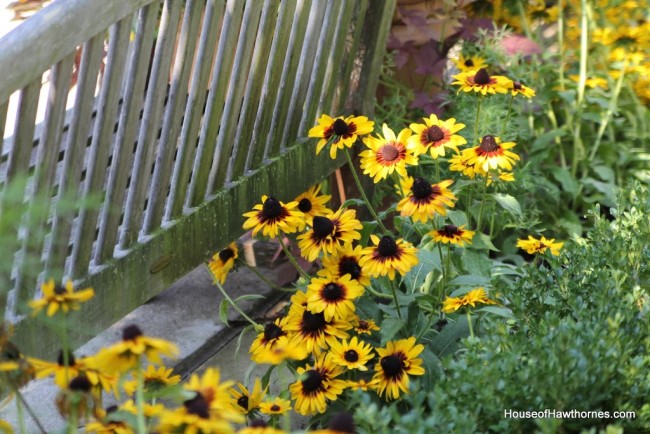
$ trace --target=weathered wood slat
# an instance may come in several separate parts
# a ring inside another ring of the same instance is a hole
[[[333,7],[334,1],[328,2],[315,2],[314,13],[310,18],[306,33],[306,40],[301,53],[297,71],[297,77],[296,84],[293,88],[289,106],[286,110],[286,118],[280,141],[280,148],[284,149],[297,135],[301,115],[310,82],[311,70],[314,64],[320,38],[320,29],[324,28],[323,23],[324,16],[327,10]]]
[[[254,45],[263,7],[268,2],[261,2],[254,0],[247,0],[245,8],[243,21],[230,80],[230,84],[223,113],[212,166],[209,178],[208,194],[213,194],[224,186],[226,179],[229,160],[234,148],[241,144],[235,143],[234,138],[239,119],[245,85],[249,76],[249,69],[251,64]]]
[[[340,80],[341,80],[337,94],[338,101],[336,103],[340,111],[348,108],[348,104],[353,99],[349,97],[350,84],[352,81],[352,72],[358,56],[357,55],[364,29],[369,0],[361,0],[355,2],[357,7],[355,23],[355,29],[350,46],[349,50],[345,58],[341,73]]]
[[[20,91],[12,148],[8,158],[6,179],[8,183],[19,174],[25,175],[27,173],[29,160],[33,146],[36,114],[41,87],[41,75],[38,78],[30,83]]]
[[[106,190],[104,205],[101,211],[100,226],[94,256],[95,265],[102,265],[109,259],[113,257],[126,187],[133,157],[133,149],[144,99],[144,91],[151,58],[151,51],[153,44],[155,26],[156,26],[161,3],[159,1],[151,4],[139,12],[135,38],[132,44],[130,57],[123,95],[123,104],[119,120],[119,125],[113,155],[113,159]]]
[[[208,180],[224,105],[226,92],[230,83],[229,79],[234,57],[234,47],[237,43],[243,12],[244,1],[238,0],[228,0],[223,21],[215,63],[215,67],[212,76],[206,109],[198,146],[192,170],[193,175],[191,180],[188,194],[189,198],[187,205],[191,207],[197,206],[204,200],[208,186]]]
[[[69,53],[96,35],[100,31],[155,0],[66,0],[52,3],[0,39],[0,75],[0,101],[6,101],[14,91],[41,77],[42,72],[65,57]],[[15,62],[19,58],[21,62]]]
[[[40,258],[43,251],[44,241],[42,235],[48,216],[44,209],[44,203],[48,203],[54,192],[54,185],[57,163],[64,124],[66,102],[69,94],[70,84],[75,56],[74,51],[61,61],[54,65],[51,70],[49,95],[48,96],[44,123],[35,164],[35,172],[33,180],[32,194],[28,210],[28,219],[24,229],[24,236],[20,256],[21,260],[19,265],[15,283],[16,292],[26,292],[21,298],[26,299],[31,298],[37,285],[37,272],[41,269]],[[38,264],[30,263],[27,258],[39,258]],[[33,234],[34,229],[39,233]]]
[[[165,0],[159,29],[145,104],[143,117],[138,138],[138,144],[135,155],[124,213],[124,217],[119,244],[120,249],[126,250],[138,241],[139,233],[141,229],[146,197],[150,181],[153,161],[158,139],[158,133],[161,123],[164,101],[168,88],[170,66],[177,33],[178,24],[180,16],[181,3],[173,0]]]
[[[292,28],[292,32],[289,41],[289,48],[285,57],[280,81],[278,94],[272,110],[273,116],[271,122],[271,126],[267,137],[264,158],[267,159],[272,158],[278,154],[280,150],[283,128],[294,87],[297,70],[303,45],[305,41],[307,27],[314,10],[318,6],[314,6],[312,0],[304,0],[301,16]]]
[[[254,120],[260,100],[260,94],[269,58],[271,45],[279,12],[279,0],[268,0],[264,6],[255,44],[250,71],[244,94],[241,113],[235,135],[234,142],[240,145],[233,148],[233,154],[230,158],[225,179],[226,183],[242,175],[247,155],[259,146],[263,149],[263,144],[251,141],[252,131]]]
[[[301,131],[306,132],[312,127],[316,117],[323,113],[338,115],[338,104],[333,104],[334,94],[342,81],[349,81],[350,76],[341,76],[345,60],[355,57],[347,49],[346,39],[348,35],[350,24],[354,14],[355,0],[344,0],[343,8],[340,14],[339,22],[333,40],[332,48],[329,53],[325,75],[323,79],[324,85],[318,104],[316,112],[310,114],[304,118],[305,122],[301,127]]]
[[[196,145],[202,113],[207,98],[206,87],[215,54],[215,47],[221,20],[221,16],[224,6],[224,0],[208,0],[204,18],[196,61],[197,66],[192,77],[188,103],[185,111],[179,146],[172,177],[169,200],[165,220],[173,220],[181,215],[186,197],[190,175],[191,163],[196,153]]]
[[[320,96],[327,84],[325,80],[325,75],[328,68],[332,66],[330,53],[337,48],[334,44],[336,34],[342,26],[345,17],[341,15],[342,0],[333,0],[328,3],[328,8],[320,32],[320,37],[317,44],[315,56],[311,70],[311,77],[308,84],[306,96],[303,107],[298,105],[299,110],[297,112],[292,123],[299,123],[298,134],[305,135],[314,122]]]
[[[84,188],[83,197],[102,193],[104,185],[110,149],[118,113],[119,102],[123,79],[130,34],[133,22],[133,16],[129,15],[111,27],[109,37],[109,44],[103,82],[101,88],[86,170],[86,181]],[[84,207],[80,211],[77,223],[77,230],[74,236],[71,264],[71,274],[73,278],[78,278],[87,273],[97,224],[98,209],[90,207]]]
[[[4,134],[6,126],[6,122],[8,109],[8,99],[7,101],[0,103],[0,141],[4,138]],[[0,149],[0,151],[2,147],[0,142]]]
[[[101,32],[84,45],[79,70],[76,95],[70,130],[68,132],[68,139],[65,150],[62,170],[58,193],[58,198],[64,198],[74,194],[79,188],[84,154],[86,149],[95,94],[101,57],[103,54],[105,33]],[[72,226],[72,216],[63,211],[57,209],[53,217],[49,251],[46,261],[45,277],[57,280],[62,277],[68,253],[69,243]]]
[[[155,166],[149,193],[147,210],[145,215],[142,232],[146,235],[159,228],[161,224],[168,191],[173,161],[177,146],[181,125],[183,109],[186,105],[189,85],[188,80],[192,67],[199,27],[199,21],[203,12],[202,1],[198,0],[188,0],[185,6],[185,12],[182,26],[179,37],[179,43],[175,55],[171,83]]]
[[[303,0],[285,0],[281,4],[269,57],[270,57],[263,83],[260,100],[258,107],[250,141],[255,145],[248,154],[245,164],[244,173],[260,166],[266,149],[266,141],[273,113],[272,109],[277,95],[281,74],[277,74],[282,66],[288,47],[289,38],[291,34],[293,26],[300,15],[304,4]]]

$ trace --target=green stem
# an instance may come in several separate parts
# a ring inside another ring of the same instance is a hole
[[[137,380],[136,397],[135,395],[137,409],[136,422],[137,434],[146,434],[146,424],[144,410],[144,379],[142,369],[142,363],[141,358],[139,355],[136,367],[136,382]]]
[[[228,294],[220,283],[216,278],[213,278],[213,281],[224,297],[233,308],[244,318],[258,331],[264,328],[253,320],[241,310]]]
[[[389,280],[390,284],[390,289],[395,303],[396,311],[397,309],[398,318],[402,319],[402,316],[397,296],[397,292],[393,280]]]
[[[560,162],[563,169],[566,169],[567,167],[566,159],[564,151],[564,147],[561,140],[559,136],[555,137],[555,142],[559,150]],[[558,130],[560,129],[558,125],[557,118],[551,104],[549,102],[548,107],[547,115],[552,125],[554,130]]]
[[[519,14],[524,32],[527,38],[531,40],[535,40],[534,39],[530,30],[530,29],[527,17],[523,6],[522,1],[518,1],[517,4]]]
[[[370,286],[368,286],[364,289],[367,291],[372,295],[379,298],[390,299],[394,298],[390,295],[384,294],[379,292],[375,290]]]
[[[356,184],[359,191],[369,211],[374,219],[378,224],[383,232],[389,236],[390,233],[379,218],[377,214],[371,204],[366,194],[358,176],[350,155],[348,150],[349,149],[345,148],[345,153],[347,161]]]
[[[24,432],[24,418],[22,414],[21,414],[23,406],[30,415],[34,421],[39,430],[43,434],[47,434],[47,432],[41,423],[37,416],[31,408],[20,391],[19,388],[12,384],[13,391],[14,391],[17,397],[17,406],[20,405],[18,409],[18,413],[19,423],[21,426],[21,433]]]
[[[440,176],[440,169],[439,158],[441,157],[439,157],[435,159],[436,166],[435,164],[436,170],[436,181],[439,182],[441,181]]]
[[[21,400],[17,399],[16,402],[16,407],[19,426],[19,431],[21,434],[25,434],[26,433],[24,416],[23,405],[23,404]]]
[[[467,319],[470,333],[470,335],[472,338],[473,339],[475,337],[474,334],[471,316],[469,306],[466,310]]]
[[[282,238],[283,238],[281,233],[277,238],[285,254],[289,260],[296,269],[300,275],[301,275],[307,279],[311,278],[310,277],[300,266],[297,262],[295,258],[291,253],[288,247],[284,242]]]
[[[489,172],[485,174],[485,179],[483,193],[477,221],[477,232],[481,232],[481,227],[482,219],[483,215],[484,205],[486,201],[487,193],[487,189],[489,177]]]
[[[588,20],[586,0],[581,0],[581,29],[580,50],[579,73],[579,79],[577,89],[577,96],[574,110],[576,114],[574,118],[578,121],[574,131],[574,151],[572,163],[572,176],[576,176],[578,165],[584,154],[584,146],[581,137],[581,128],[582,124],[580,116],[584,98],[587,75],[588,45]]]
[[[269,287],[278,290],[284,291],[287,289],[277,285],[271,281],[262,274],[254,267],[250,265],[245,261],[239,259],[236,261],[242,265],[252,272]]]
[[[597,133],[597,137],[591,152],[589,156],[589,160],[593,160],[595,157],[602,140],[602,138],[607,127],[613,116],[615,110],[617,106],[618,98],[622,89],[622,87],[625,75],[625,67],[624,67],[616,83],[614,91],[610,99],[607,111],[604,119],[601,123],[599,129]]]
[[[501,128],[500,136],[502,137],[505,132],[506,127],[510,116],[513,103],[515,97],[516,96],[512,95],[509,103],[507,113]]]
[[[479,138],[478,133],[478,129],[479,123],[480,113],[482,98],[480,94],[479,93],[478,97],[476,115],[474,130],[474,145],[478,142]]]
[[[558,3],[559,12],[558,19],[558,39],[559,61],[560,62],[559,69],[559,83],[561,92],[565,91],[564,73],[565,63],[564,31],[564,0],[559,0]]]
[[[61,338],[63,350],[64,373],[65,383],[67,388],[71,380],[70,376],[69,367],[70,363],[69,350],[68,329],[67,324],[67,317],[66,313],[62,313],[62,329]]]

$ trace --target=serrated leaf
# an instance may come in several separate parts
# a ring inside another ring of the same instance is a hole
[[[507,318],[514,318],[513,312],[509,309],[505,307],[499,306],[485,306],[481,308],[476,310],[475,312],[487,312],[500,316]]]
[[[382,345],[389,341],[393,339],[398,332],[404,327],[405,323],[404,319],[398,318],[385,318],[381,324],[381,329],[380,331],[382,339]]]
[[[228,314],[229,302],[225,299],[221,301],[219,309],[219,317],[222,323],[223,323],[227,326],[229,326],[228,318]]]
[[[510,195],[506,194],[498,193],[494,193],[492,196],[500,206],[515,216],[520,217],[522,213],[520,205],[516,198]]]
[[[235,299],[234,302],[236,304],[243,301],[258,299],[262,299],[266,298],[265,296],[258,294],[246,294],[248,295],[243,295]]]

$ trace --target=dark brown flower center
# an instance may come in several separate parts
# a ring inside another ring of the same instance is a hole
[[[269,425],[263,420],[261,419],[255,419],[250,423],[250,427],[256,428],[255,427],[265,428]]]
[[[280,202],[276,199],[272,197],[268,197],[263,204],[263,208],[262,213],[266,218],[271,219],[279,217],[282,213],[283,208]]]
[[[221,250],[218,255],[220,260],[224,263],[226,263],[229,259],[234,258],[235,254],[233,250],[231,248],[227,248],[222,250]]]
[[[359,329],[368,329],[369,327],[369,323],[365,320],[360,320],[358,326]]]
[[[298,205],[298,209],[302,212],[304,213],[308,213],[312,209],[312,205],[311,201],[307,198],[304,198],[299,201]]]
[[[467,59],[466,61],[465,59],[464,65],[468,67],[470,67],[474,66],[474,63],[472,59]]]
[[[433,190],[432,186],[428,181],[422,178],[416,178],[413,183],[412,188],[412,192],[414,197],[418,199],[423,199],[427,198],[432,194]]]
[[[391,236],[385,235],[381,239],[378,245],[377,249],[381,257],[390,257],[394,256],[397,252],[397,245],[395,241]]]
[[[74,366],[75,364],[75,360],[74,355],[71,350],[67,350],[67,366]],[[59,366],[66,366],[66,363],[63,350],[61,350],[58,355],[57,362]]]
[[[89,392],[92,386],[90,381],[85,374],[81,374],[72,379],[69,384],[69,388],[71,391],[84,392]]]
[[[458,234],[459,232],[458,227],[454,225],[446,225],[442,227],[440,231],[446,236],[449,237],[453,237],[453,236]]]
[[[273,404],[270,408],[271,411],[275,412],[279,412],[281,409],[281,407],[279,405],[275,404]]]
[[[210,417],[209,410],[209,404],[206,400],[201,393],[197,392],[195,397],[189,400],[184,401],[183,404],[186,409],[187,413],[192,414],[204,419],[208,419]]]
[[[59,285],[60,286],[55,286],[54,291],[55,294],[58,295],[63,295],[67,293],[67,291],[64,287]]]
[[[316,332],[322,330],[326,323],[325,321],[323,312],[316,313],[312,313],[306,310],[303,314],[303,322],[302,327],[304,331],[311,332]]]
[[[339,412],[333,416],[328,425],[329,430],[338,433],[353,434],[357,433],[355,424],[352,415],[346,412]]]
[[[245,410],[248,411],[249,397],[245,395],[243,395],[237,399],[237,404]]]
[[[359,356],[357,352],[355,350],[349,349],[351,350],[347,350],[344,354],[344,358],[346,361],[351,363],[356,362],[359,360]]]
[[[523,87],[522,83],[521,83],[517,81],[513,82],[513,89],[518,90],[522,90],[523,88]]]
[[[438,126],[434,125],[431,125],[427,130],[427,135],[426,133],[427,141],[430,142],[437,142],[443,139],[445,135],[443,130]]]
[[[329,218],[320,216],[314,216],[312,225],[314,233],[317,238],[321,239],[325,238],[330,235],[331,235],[334,230],[334,223]]]
[[[308,393],[312,393],[318,390],[322,387],[323,379],[320,373],[315,370],[310,370],[305,372],[302,381],[303,391]]]
[[[397,147],[391,144],[387,144],[387,145],[382,146],[379,151],[379,153],[384,161],[386,161],[390,162],[396,160],[399,156],[400,153]]]
[[[339,272],[341,276],[348,274],[355,280],[359,278],[361,274],[361,268],[358,263],[356,259],[352,257],[342,257],[339,262]]]
[[[490,77],[485,68],[480,68],[476,73],[474,77],[474,83],[480,85],[486,85],[490,83]]]
[[[333,130],[336,135],[341,136],[349,133],[349,127],[348,125],[344,120],[339,118],[340,119],[336,119],[332,126]]]
[[[281,328],[275,324],[273,323],[269,323],[265,325],[264,334],[264,339],[267,341],[271,341],[276,339],[284,335],[285,334]]]
[[[127,341],[134,340],[138,337],[143,335],[143,333],[140,328],[136,325],[129,325],[123,329],[122,336],[123,341]]]
[[[394,377],[399,375],[403,372],[404,364],[401,358],[396,355],[392,355],[381,358],[380,364],[386,376],[390,377]]]
[[[496,151],[499,147],[499,146],[494,136],[491,135],[487,135],[483,137],[481,141],[480,148],[483,152],[492,152]]]
[[[322,292],[324,299],[330,302],[337,301],[342,299],[344,294],[344,289],[338,284],[331,282],[324,287]]]

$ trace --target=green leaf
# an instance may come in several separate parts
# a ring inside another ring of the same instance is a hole
[[[435,269],[442,272],[441,258],[437,250],[432,251],[426,250],[420,250],[417,252],[418,264],[409,271],[404,277],[404,282],[409,290],[421,287],[426,277],[431,271]]]
[[[489,278],[491,275],[492,262],[485,254],[478,251],[465,249],[462,253],[462,261],[464,269],[468,274],[481,275]]]
[[[362,199],[356,198],[352,198],[347,200],[341,205],[341,208],[347,208],[351,206],[365,207],[365,203]]]
[[[459,340],[468,336],[469,334],[469,329],[466,317],[463,315],[458,317],[457,322],[449,322],[442,330],[439,334],[433,337],[429,346],[433,353],[439,357],[454,353],[457,348]]]
[[[499,306],[485,306],[481,308],[476,310],[475,312],[487,312],[500,316],[507,318],[514,318],[513,312],[509,309],[505,307]]]
[[[223,323],[227,326],[229,326],[228,318],[228,314],[229,302],[225,299],[221,301],[219,309],[219,317],[222,323]]]
[[[478,233],[474,235],[472,242],[471,248],[479,250],[484,250],[486,249],[494,251],[501,251],[495,247],[491,241],[489,235],[482,233]]]
[[[615,184],[615,174],[612,168],[607,166],[600,165],[592,168],[594,172],[598,175],[601,180],[611,184]]]
[[[386,318],[381,324],[382,345],[391,340],[395,337],[395,336],[406,324],[404,320],[400,318]]]
[[[566,130],[562,129],[558,129],[556,130],[552,130],[537,137],[537,138],[533,143],[531,147],[535,151],[542,148],[546,148],[549,144],[552,141],[559,137],[566,135]]]
[[[246,294],[248,295],[243,295],[239,297],[234,300],[234,303],[237,304],[242,301],[252,300],[257,299],[262,299],[266,298],[265,296],[258,294]]]
[[[516,217],[520,217],[522,213],[520,203],[512,196],[507,194],[497,193],[493,193],[492,196],[500,206],[512,214]]]
[[[456,210],[448,210],[447,212],[447,216],[450,220],[455,226],[459,227],[463,225],[467,225],[468,221],[467,216],[464,211]]]
[[[555,167],[551,169],[552,176],[561,184],[562,190],[568,193],[573,197],[577,196],[578,189],[578,185],[574,178],[571,175],[569,171],[560,167]]]
[[[450,281],[449,280],[449,285],[460,286],[478,287],[482,286],[486,286],[490,284],[490,278],[485,276],[471,275],[462,275],[456,277]]]

